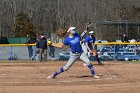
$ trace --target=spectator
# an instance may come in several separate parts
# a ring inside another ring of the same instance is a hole
[[[140,42],[140,39],[137,39],[136,42]]]
[[[55,56],[54,54],[55,50],[54,46],[52,46],[52,41],[50,40],[48,40],[48,44],[50,49],[49,50],[49,56],[53,57],[52,58],[52,62],[53,60],[54,62]]]
[[[98,43],[102,43],[101,40],[98,40]]]
[[[27,46],[29,55],[30,60],[32,60],[33,54],[33,49],[31,45],[29,45]],[[35,43],[31,37],[29,37],[28,33],[27,36],[26,44],[31,44]]]
[[[45,34],[41,34],[37,41],[36,45],[37,43],[37,46],[39,54],[39,58],[40,62],[45,61],[47,61],[47,41],[45,36],[43,35]]]
[[[137,41],[135,39],[131,39],[130,42],[131,43],[133,43]]]
[[[107,42],[110,43],[112,41],[109,39],[107,39]]]
[[[122,37],[122,42],[129,42],[128,38],[129,37],[124,34]]]
[[[121,41],[124,42],[129,43],[128,36],[127,37],[124,33],[121,38]],[[127,45],[123,45],[124,48],[128,46]]]

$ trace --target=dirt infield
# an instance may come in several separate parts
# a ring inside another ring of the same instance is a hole
[[[90,73],[87,68],[88,67],[83,67],[81,62],[75,62],[71,69],[64,73],[60,75],[55,79],[47,80],[47,76],[58,70],[59,68],[65,64],[65,62],[59,62],[35,63],[31,63],[27,62],[29,63],[0,63],[0,93],[140,93],[140,65],[139,63],[135,64],[136,63],[109,62],[105,62],[105,65],[101,66],[98,66],[96,62],[93,62],[94,68],[96,72],[101,78],[102,79],[95,79],[91,77]]]

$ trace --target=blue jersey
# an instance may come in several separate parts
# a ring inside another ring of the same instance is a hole
[[[95,43],[96,40],[95,37],[92,37],[92,38],[89,36],[87,36],[84,40],[84,44],[88,43],[88,46],[91,47],[92,47],[92,43]]]
[[[82,48],[80,42],[80,36],[78,35],[73,36],[72,38],[68,37],[66,37],[63,43],[64,45],[68,45],[70,47],[70,51],[73,53],[81,53],[82,52]]]

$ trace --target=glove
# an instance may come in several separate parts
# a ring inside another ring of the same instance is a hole
[[[91,54],[92,56],[96,56],[97,54],[97,53],[94,49]]]

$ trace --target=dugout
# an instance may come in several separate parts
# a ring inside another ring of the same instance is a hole
[[[0,44],[9,44],[9,42],[7,38],[5,37],[1,37],[0,40]]]
[[[26,43],[28,38],[27,37],[15,38],[11,38],[1,37],[0,40],[0,44],[25,44]],[[34,40],[36,40],[36,37],[30,37]]]

